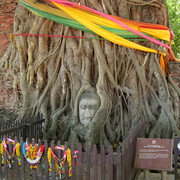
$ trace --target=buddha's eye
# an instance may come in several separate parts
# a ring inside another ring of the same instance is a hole
[[[80,105],[81,109],[86,109],[86,106],[81,106]]]
[[[99,107],[95,106],[91,106],[90,109],[97,109]]]

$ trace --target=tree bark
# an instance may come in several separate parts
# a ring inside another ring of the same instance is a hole
[[[125,140],[129,133],[141,118],[145,120],[149,126],[149,137],[172,138],[175,134],[180,135],[178,127],[179,101],[179,89],[172,82],[164,76],[159,64],[159,55],[151,53],[147,53],[119,46],[106,40],[89,40],[66,38],[20,36],[16,36],[13,44],[8,49],[0,62],[1,73],[13,77],[14,81],[12,84],[17,98],[18,106],[22,106],[19,110],[19,121],[26,116],[42,113],[45,119],[45,122],[43,127],[44,137],[48,139],[60,139],[63,141],[68,140],[71,132],[76,133],[74,140],[77,142],[88,143],[92,146],[94,144],[114,145]],[[81,0],[80,3],[101,11],[110,14],[137,21],[167,25],[168,16],[166,7],[163,0],[148,1],[120,0]],[[95,35],[70,28],[35,15],[19,4],[16,8],[14,26],[14,34],[26,33],[39,34],[52,34],[88,37],[99,37]],[[95,87],[101,100],[101,105],[94,117],[90,126],[85,133],[83,142],[78,137],[75,127],[79,126],[78,111],[78,100],[82,93],[90,87]],[[150,42],[141,42],[142,45],[160,50],[160,47]],[[18,93],[17,86],[20,86],[22,97]]]

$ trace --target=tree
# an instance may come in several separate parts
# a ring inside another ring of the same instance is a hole
[[[73,135],[73,141],[89,143],[92,148],[92,144],[104,144],[106,148],[110,144],[115,144],[124,141],[129,133],[141,118],[145,119],[149,127],[149,137],[170,138],[176,134],[180,135],[178,127],[179,107],[179,100],[180,92],[177,86],[173,82],[170,77],[165,77],[159,64],[159,54],[143,52],[114,44],[106,40],[102,40],[96,35],[74,29],[33,14],[20,4],[18,4],[15,14],[14,29],[14,34],[30,33],[31,34],[45,34],[69,36],[91,37],[92,39],[57,38],[53,37],[31,36],[16,36],[3,57],[0,64],[1,72],[14,78],[12,85],[16,94],[17,100],[21,106],[18,121],[27,116],[42,113],[45,119],[44,128],[44,132],[45,138],[67,140]],[[115,0],[111,1],[103,0],[82,0],[80,3],[106,13],[116,15],[128,19],[150,23],[167,25],[168,21],[167,10],[163,0],[147,1],[137,1]],[[101,101],[99,108],[93,118],[92,122],[88,127],[85,138],[81,139],[79,133],[83,132],[83,128],[79,126],[79,99],[84,92],[91,87],[94,87]],[[139,42],[139,44],[156,49],[161,50],[161,47],[151,42]],[[21,90],[22,96],[18,93],[18,86]]]
[[[180,2],[178,0],[174,0],[170,1],[171,0],[166,0],[167,8],[168,6],[169,20],[170,28],[172,29],[175,35],[174,39],[172,43],[172,48],[176,57],[180,58],[180,29],[179,30],[180,22]]]

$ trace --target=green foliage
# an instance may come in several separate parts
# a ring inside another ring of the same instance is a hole
[[[173,32],[175,34],[172,45],[172,49],[174,52],[175,56],[179,59],[180,59],[180,1],[178,0],[166,0],[166,4],[168,9],[169,18],[170,28]]]

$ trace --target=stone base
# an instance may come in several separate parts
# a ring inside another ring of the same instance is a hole
[[[161,180],[161,174],[159,173],[149,173],[149,180]],[[137,179],[138,180],[145,180],[144,177],[144,172],[141,172]],[[167,174],[167,179],[165,180],[174,180],[174,175],[172,174]]]

